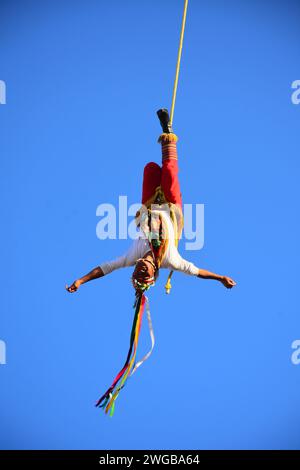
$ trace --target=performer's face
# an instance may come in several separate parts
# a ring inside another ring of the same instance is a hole
[[[134,279],[140,283],[145,284],[147,284],[155,275],[155,268],[153,264],[153,261],[149,259],[149,256],[146,257],[141,259],[136,263],[132,278]]]

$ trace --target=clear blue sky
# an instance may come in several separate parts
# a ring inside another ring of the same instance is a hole
[[[170,103],[183,1],[31,1],[1,0],[0,78],[7,84],[7,104],[0,106],[1,157],[1,301],[0,338],[7,344],[7,365],[0,365],[0,448],[99,449],[160,449],[300,448],[300,367],[291,363],[291,343],[300,337],[299,302],[299,131],[300,107],[291,103],[291,83],[299,78],[300,5],[298,1],[190,0],[174,126],[181,139],[179,145],[182,191],[185,202],[205,204],[205,244],[202,251],[182,253],[201,267],[233,276],[239,287],[229,292],[216,283],[175,274],[171,296],[164,295],[165,273],[149,295],[157,343],[152,357],[129,382],[117,401],[115,416],[111,419],[93,406],[125,360],[133,315],[130,270],[124,270],[85,286],[73,297],[63,287],[101,262],[124,251],[131,241],[101,241],[96,238],[96,207],[103,202],[117,203],[119,195],[127,195],[129,203],[137,202],[140,196],[142,167],[148,160],[160,160],[160,149],[156,142],[160,130],[155,111]],[[150,346],[145,322],[140,345],[140,355]]]

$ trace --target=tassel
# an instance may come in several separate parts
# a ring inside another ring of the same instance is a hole
[[[169,275],[168,276],[167,281],[165,285],[166,294],[170,294],[171,289],[172,287],[171,283],[171,279],[173,272],[174,271],[170,271]]]

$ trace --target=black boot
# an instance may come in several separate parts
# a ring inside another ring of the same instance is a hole
[[[173,133],[172,127],[170,123],[170,121],[169,114],[167,109],[164,108],[159,110],[158,109],[157,114],[161,124],[163,131],[163,133]]]

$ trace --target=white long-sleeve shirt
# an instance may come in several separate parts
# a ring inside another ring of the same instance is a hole
[[[163,218],[163,222],[167,224],[168,241],[168,245],[160,267],[161,268],[165,268],[170,270],[179,271],[189,275],[198,275],[198,268],[192,263],[181,257],[175,244],[175,235],[173,223],[168,215],[161,213]],[[127,252],[121,256],[113,260],[104,263],[100,265],[104,275],[108,274],[117,269],[124,267],[134,266],[137,260],[142,257],[151,250],[151,248],[148,240],[142,231],[139,236],[132,244]]]

